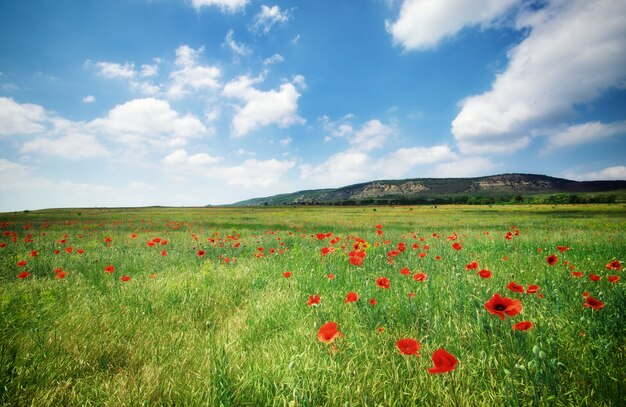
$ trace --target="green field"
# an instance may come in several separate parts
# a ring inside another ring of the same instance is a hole
[[[398,405],[523,405],[623,405],[626,395],[626,278],[619,279],[626,257],[626,208],[622,205],[564,206],[316,207],[244,209],[230,208],[69,209],[0,214],[0,402],[4,405],[210,405],[302,405]],[[484,306],[496,293],[520,302],[521,312],[499,317]],[[430,374],[434,351],[444,349],[459,361],[452,371]],[[341,334],[328,344],[317,338],[321,326],[335,321]],[[398,341],[409,337],[420,343],[419,356],[400,353]],[[525,332],[511,328],[524,320],[534,326]],[[605,305],[596,309],[584,305],[594,298]],[[389,289],[376,285],[381,276],[389,280]],[[307,305],[311,295],[320,295],[319,304]],[[345,302],[349,292],[359,295],[356,302]],[[523,292],[511,291],[511,281],[523,287]],[[481,278],[480,270],[491,270],[492,278]],[[557,262],[551,266],[546,258],[556,254]]]

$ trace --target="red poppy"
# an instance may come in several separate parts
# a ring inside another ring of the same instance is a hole
[[[521,321],[523,322],[519,322],[514,325],[513,324],[512,330],[527,331],[533,328],[534,326],[532,322],[528,321]]]
[[[66,253],[71,254],[73,252],[73,248],[71,247],[66,247],[65,249]]]
[[[203,257],[204,256],[206,252],[203,250],[201,249],[197,251],[197,255],[200,257]]]
[[[437,260],[441,260],[441,256],[438,255],[434,258]]]
[[[320,295],[310,295],[308,300],[307,303],[308,306],[317,305],[321,304],[320,303],[321,298]]]
[[[17,264],[17,266],[23,267],[24,266],[27,264],[27,261],[23,260],[21,262],[20,260]]]
[[[18,274],[18,276],[19,279],[24,279],[28,277],[29,277],[30,273],[26,271],[24,271]]]
[[[522,310],[522,305],[519,300],[515,300],[505,297],[501,297],[499,293],[496,293],[490,300],[485,303],[485,307],[488,312],[498,316],[504,321],[505,315],[512,316],[519,314]]]
[[[454,370],[458,364],[458,360],[452,355],[443,349],[437,349],[433,354],[431,358],[434,364],[435,365],[427,370],[431,374],[438,374],[448,372]]]
[[[557,246],[557,250],[562,253],[563,253],[569,249],[569,247],[567,246]]]
[[[165,256],[163,257],[167,256],[167,252],[166,250],[162,250],[161,252],[161,256]]]
[[[400,272],[403,275],[410,275],[411,273],[410,269],[407,267],[405,267],[401,269]]]
[[[61,271],[57,273],[56,274],[55,278],[58,279],[63,279],[66,275],[67,273],[65,271]]]
[[[349,259],[350,263],[355,266],[359,266],[362,265],[363,259],[362,257],[355,256],[351,256]]]
[[[328,274],[327,277],[329,280],[333,280],[335,277],[335,275],[333,274]]]
[[[452,244],[452,248],[456,250],[457,250],[457,251],[462,249],[462,245],[457,242],[455,242]]]
[[[492,272],[486,269],[483,269],[478,272],[478,275],[484,279],[491,278],[492,274]]]
[[[581,272],[575,272],[577,271],[571,273],[572,278],[573,277],[582,277],[583,275],[583,273]]]
[[[287,278],[291,277],[292,273],[293,272],[287,271],[283,273],[283,275],[286,279]]]
[[[377,302],[375,298],[371,298],[369,301],[370,305],[374,306],[375,304],[376,306]]]
[[[376,285],[381,288],[388,289],[390,288],[390,280],[383,276],[383,277],[378,278],[376,281]]]
[[[125,275],[120,278],[120,280],[123,282],[127,282],[131,280],[131,277],[127,275]]]
[[[511,281],[507,286],[508,289],[514,292],[524,293],[524,287],[515,283],[516,282]]]
[[[109,237],[106,237],[104,240],[105,243],[111,243],[112,241],[113,240]]]
[[[607,278],[609,282],[614,283],[618,282],[620,280],[620,276],[616,275],[610,275],[612,276],[608,276]]]
[[[106,272],[109,273],[113,273],[115,269],[116,268],[112,265],[109,265],[104,268],[105,273]]]
[[[472,262],[466,265],[465,269],[466,271],[474,269],[478,269],[479,267],[477,260]]]
[[[527,288],[526,293],[529,294],[533,294],[537,292],[541,288],[537,285],[529,285]]]
[[[325,247],[321,249],[321,253],[322,257],[326,256],[328,254],[333,251],[334,251],[334,248],[332,247]]]
[[[37,250],[32,250],[29,255],[32,257],[36,257],[38,254]]]
[[[419,351],[421,347],[420,343],[414,339],[410,338],[405,338],[397,340],[397,347],[401,354],[410,355],[420,356]]]
[[[427,276],[427,275],[422,272],[417,272],[413,277],[414,280],[418,282],[422,282],[426,280]]]
[[[601,278],[601,276],[593,274],[594,273],[590,273],[589,276],[590,280],[594,281],[595,282],[599,281]]]
[[[338,324],[335,322],[328,322],[320,327],[318,334],[318,341],[330,344],[334,342],[334,340],[342,334],[338,329]]]
[[[384,328],[382,327],[378,327],[377,330],[379,333],[383,333],[384,332]]]
[[[547,263],[552,266],[558,262],[558,258],[556,255],[552,254],[546,258]]]
[[[316,237],[319,240],[323,240],[326,236],[326,234],[324,233],[318,233],[317,232]]]
[[[595,310],[599,310],[603,308],[605,304],[597,299],[593,297],[587,295],[585,303],[584,302],[583,306],[595,309]]]
[[[354,292],[349,292],[346,296],[344,303],[355,302],[359,299],[358,294]]]
[[[609,270],[621,270],[622,268],[621,263],[618,261],[620,260],[614,260],[606,265],[606,269]]]

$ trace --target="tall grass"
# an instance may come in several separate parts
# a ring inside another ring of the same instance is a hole
[[[626,212],[622,206],[584,206],[580,207],[403,207],[212,209],[57,210],[1,215],[0,256],[0,402],[5,405],[399,405],[624,405],[626,378],[625,279],[610,284],[608,275],[622,275],[624,270],[606,270],[606,264],[618,258],[624,264]],[[495,293],[522,301],[523,313],[501,320],[483,306]],[[437,375],[428,374],[433,352],[442,347],[459,359],[455,370]],[[328,321],[335,321],[343,334],[331,346],[317,340],[318,328]],[[357,268],[348,262],[354,236],[365,240],[368,246],[363,264]],[[399,338],[413,338],[421,342],[421,356],[400,355],[395,344]],[[539,285],[541,295],[510,292],[506,287],[512,280],[524,286]],[[606,304],[601,311],[583,307],[585,291]],[[486,280],[465,267],[473,261],[494,274]],[[529,320],[536,326],[527,332],[512,331],[513,323]],[[405,267],[428,276],[422,283],[399,272]],[[384,275],[392,282],[389,290],[377,287],[375,280]],[[388,261],[388,253],[401,242],[408,248]],[[306,306],[311,294],[321,295],[320,306]],[[448,237],[455,234],[463,249],[454,250]],[[358,302],[344,303],[350,290],[359,294]],[[520,232],[509,241],[503,237],[515,226]],[[150,247],[145,243],[158,237],[168,242]],[[55,279],[55,267],[68,272],[64,279]],[[551,267],[545,259],[555,253],[560,261]],[[322,257],[321,248],[334,246],[334,252]],[[333,236],[319,240],[315,234],[329,232]],[[31,273],[26,279],[16,278],[22,270]],[[590,281],[589,273],[601,276],[601,281]],[[109,264],[116,268],[110,275],[103,270]],[[583,277],[572,277],[572,270],[583,272]],[[329,241],[337,236],[342,239],[332,246]],[[570,247],[562,254],[556,246]]]

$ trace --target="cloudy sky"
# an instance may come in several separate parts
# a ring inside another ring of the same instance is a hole
[[[0,7],[0,211],[61,207],[225,204],[249,198],[306,189],[339,186],[376,179],[478,176],[509,172],[537,173],[574,179],[626,179],[626,3],[622,0],[170,0],[1,1]]]

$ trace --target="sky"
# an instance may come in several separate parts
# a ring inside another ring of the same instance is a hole
[[[0,1],[0,212],[60,207],[167,206],[197,206],[233,203],[244,199],[317,188],[337,187],[371,180],[429,177],[466,177],[518,172],[548,175],[578,180],[626,179],[626,2],[620,0],[180,0]]]

